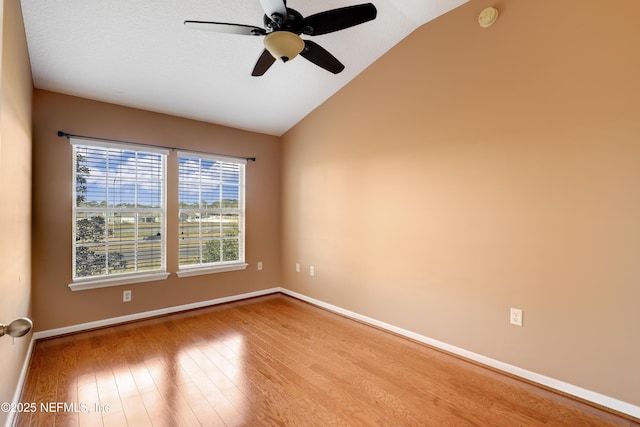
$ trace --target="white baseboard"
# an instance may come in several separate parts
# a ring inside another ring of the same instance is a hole
[[[437,348],[524,379],[576,397],[633,417],[640,419],[640,407],[602,394],[598,393],[549,377],[514,366],[413,332],[342,308],[281,287],[277,287],[253,292],[150,311],[91,322],[50,330],[34,332],[28,355],[23,368],[14,400],[17,402],[25,378],[32,349],[35,340],[52,337],[163,315],[230,302],[281,292],[285,294],[347,317],[394,333]],[[8,422],[7,427],[12,425]]]
[[[465,358],[527,380],[599,405],[640,419],[640,407],[608,396],[585,389],[565,382],[517,367],[440,341],[377,320],[304,295],[281,287],[280,292],[344,316],[394,333]]]
[[[35,340],[58,336],[92,329],[149,318],[194,309],[256,297],[280,292],[280,288],[272,288],[263,290],[210,300],[155,310],[138,313],[96,321],[60,328],[35,332],[33,335]]]
[[[31,356],[34,348],[36,339],[35,340],[34,334],[31,334],[31,339],[29,345],[18,380],[14,394],[13,398],[12,403],[15,404],[19,403],[22,392],[28,371],[29,365],[31,360]],[[17,412],[9,412],[5,424],[6,427],[11,427],[15,424]]]
[[[85,323],[61,328],[35,332],[31,335],[31,339],[28,351],[26,355],[13,398],[13,403],[18,404],[23,389],[35,342],[39,339],[49,338],[82,331],[153,317],[194,309],[256,297],[280,292],[280,287],[268,289],[226,297],[150,311]],[[16,419],[15,417],[16,413],[10,412],[6,421],[5,427],[12,427]]]

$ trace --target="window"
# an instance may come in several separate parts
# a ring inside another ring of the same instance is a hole
[[[72,138],[74,167],[73,216],[73,283],[69,286],[75,290],[166,278],[165,247],[165,227],[166,209],[165,192],[167,150],[148,147],[124,145]]]
[[[246,268],[244,257],[245,179],[245,168],[246,160],[185,152],[178,152],[179,168],[179,276],[208,273],[216,271],[228,271]]]

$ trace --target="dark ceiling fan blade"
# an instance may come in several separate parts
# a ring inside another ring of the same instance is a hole
[[[252,72],[252,76],[260,76],[264,75],[267,70],[272,66],[276,59],[265,49],[264,49],[257,62]]]
[[[329,52],[313,41],[305,40],[305,47],[300,54],[302,56],[311,62],[335,74],[339,73],[346,67]]]
[[[265,13],[268,17],[272,17],[274,14],[278,14],[286,20],[287,15],[287,11],[286,6],[284,0],[259,0]]]
[[[265,35],[266,31],[262,28],[248,25],[225,23],[202,21],[194,21],[188,20],[183,23],[187,28],[193,29],[232,34],[245,35]]]
[[[377,15],[377,10],[372,3],[363,4],[330,10],[312,15],[304,19],[302,23],[303,33],[309,35],[320,35],[329,33],[351,27],[375,19]]]

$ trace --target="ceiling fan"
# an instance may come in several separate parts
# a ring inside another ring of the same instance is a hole
[[[261,76],[270,68],[277,59],[287,62],[299,54],[314,64],[335,74],[339,73],[344,69],[344,65],[330,53],[315,42],[308,40],[303,40],[299,35],[315,36],[334,32],[367,22],[376,18],[377,11],[374,5],[369,3],[334,9],[318,13],[304,18],[299,12],[286,6],[286,0],[259,0],[265,12],[264,19],[264,28],[249,25],[202,21],[187,20],[183,23],[189,28],[232,34],[258,36],[264,36],[264,42],[265,48],[259,58],[252,72],[252,76]]]

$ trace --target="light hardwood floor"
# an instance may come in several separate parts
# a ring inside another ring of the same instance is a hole
[[[464,426],[468,425],[495,426],[640,426],[635,422],[545,390],[411,341],[342,317],[284,295],[276,294],[37,342],[33,355],[21,402],[36,405],[36,412],[20,414],[17,426],[225,426],[230,425],[267,426]]]

